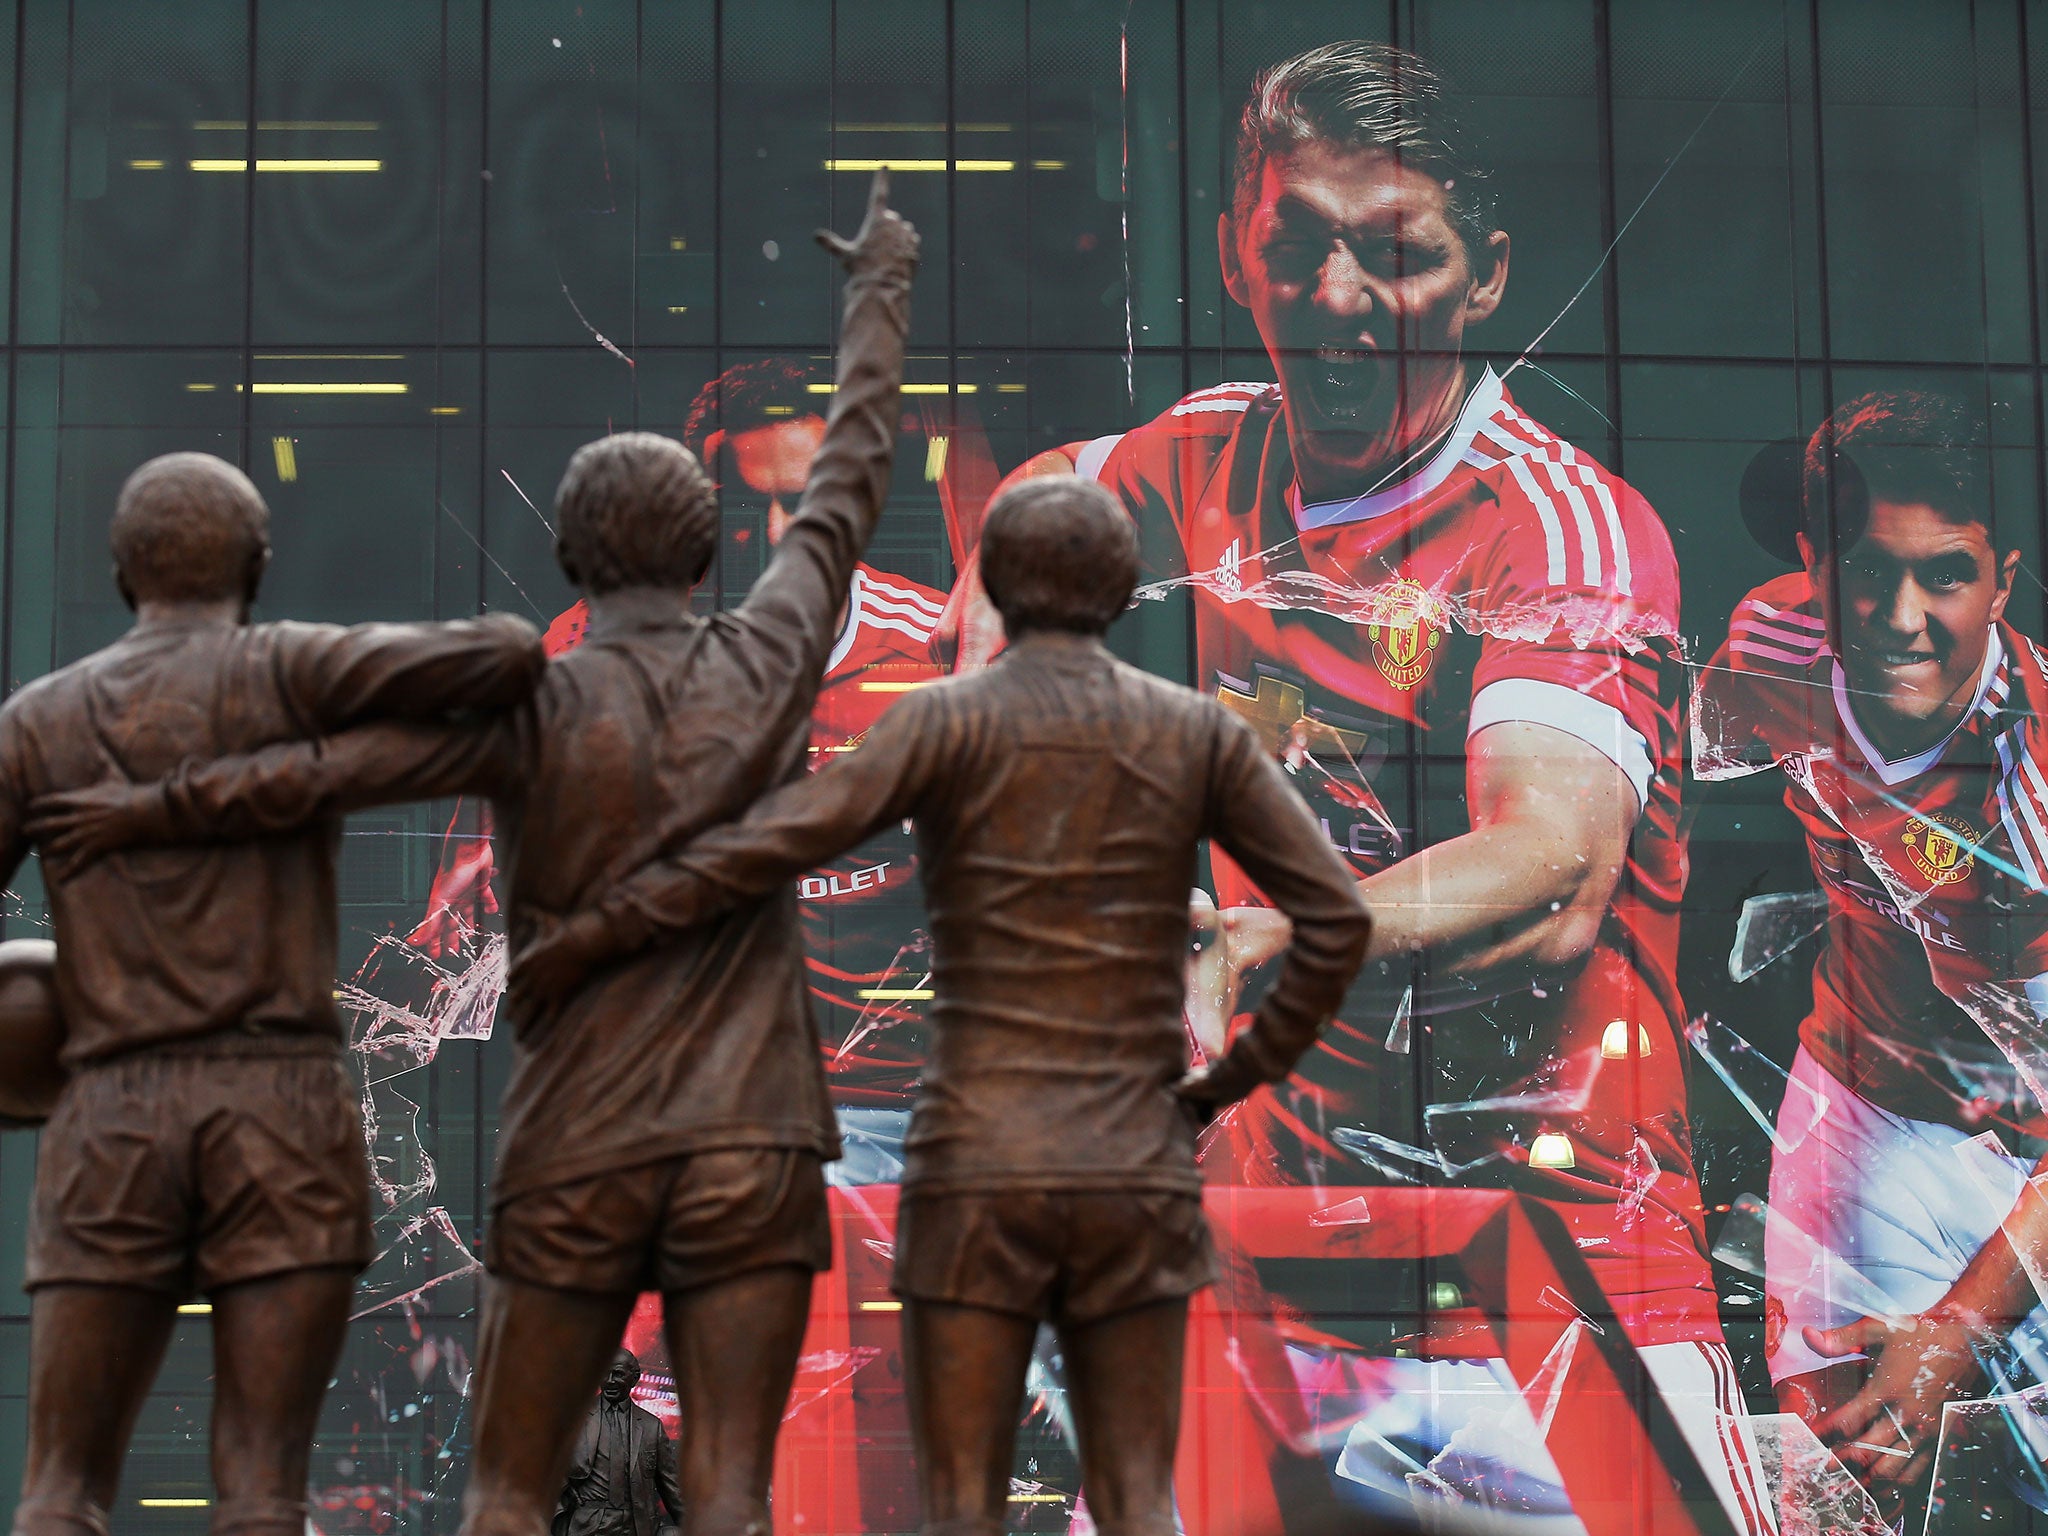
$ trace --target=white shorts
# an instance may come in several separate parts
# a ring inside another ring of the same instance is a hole
[[[1462,1513],[1488,1509],[1497,1517],[1483,1527],[1563,1536],[1582,1531],[1565,1494],[1530,1400],[1541,1393],[1519,1389],[1502,1361],[1374,1360],[1379,1398],[1354,1422],[1336,1466],[1338,1476],[1398,1497],[1403,1487],[1420,1512],[1431,1498],[1453,1499]],[[1720,1342],[1682,1342],[1644,1347],[1639,1353],[1645,1368],[1737,1532],[1747,1536],[1772,1536],[1778,1527],[1729,1350]]]
[[[1872,1104],[1827,1072],[1801,1047],[1779,1113],[1769,1187],[1770,1222],[1764,1246],[1767,1364],[1774,1383],[1861,1356],[1824,1357],[1808,1347],[1801,1329],[1839,1327],[1883,1307],[1900,1316],[1918,1313],[1937,1302],[2010,1213],[2032,1166],[1947,1124],[1907,1119]],[[2008,1348],[2029,1371],[2042,1354],[2044,1313],[2038,1308],[2009,1339]]]

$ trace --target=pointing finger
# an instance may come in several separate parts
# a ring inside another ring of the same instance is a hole
[[[888,167],[884,164],[877,167],[873,174],[867,206],[867,220],[877,221],[888,212],[890,184]]]

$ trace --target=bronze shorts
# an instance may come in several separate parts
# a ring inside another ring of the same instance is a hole
[[[1214,1280],[1212,1244],[1199,1195],[1156,1191],[1114,1192],[1023,1189],[905,1195],[899,1209],[893,1288],[901,1298],[976,1306],[1053,1322],[1087,1323],[1142,1305],[1186,1296]]]
[[[607,1293],[693,1290],[760,1268],[792,1263],[818,1272],[832,1267],[831,1225],[822,1162],[814,1152],[788,1148],[736,1148],[694,1153],[522,1194],[497,1208],[486,1239],[485,1264],[493,1274],[550,1288]]]
[[[228,1041],[143,1051],[79,1070],[66,1087],[39,1143],[27,1262],[27,1288],[66,1283],[112,1284],[187,1295],[285,1272],[330,1265],[363,1270],[372,1256],[369,1168],[356,1089],[336,1048],[326,1043]]]

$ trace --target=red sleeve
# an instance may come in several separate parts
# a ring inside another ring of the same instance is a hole
[[[1487,474],[1499,503],[1500,529],[1472,599],[1471,626],[1482,633],[1482,650],[1474,673],[1472,732],[1505,720],[1528,720],[1566,730],[1606,754],[1626,772],[1646,805],[1651,778],[1678,770],[1678,571],[1668,536],[1655,512],[1629,487],[1568,450],[1561,459],[1517,456]]]

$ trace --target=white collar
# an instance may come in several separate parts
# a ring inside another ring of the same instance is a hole
[[[1855,718],[1847,691],[1844,671],[1838,658],[1832,662],[1831,687],[1837,713],[1858,752],[1886,786],[1893,787],[1924,772],[1939,759],[1962,728],[1981,708],[2003,660],[2003,643],[1994,626],[1971,705],[1947,734],[1932,746],[1896,762],[1885,759],[1871,743]]]
[[[1497,411],[1503,396],[1503,383],[1489,365],[1472,389],[1448,437],[1423,468],[1409,478],[1389,487],[1346,499],[1302,505],[1297,482],[1289,488],[1288,502],[1299,531],[1372,519],[1398,510],[1441,485],[1459,464],[1485,422]]]

